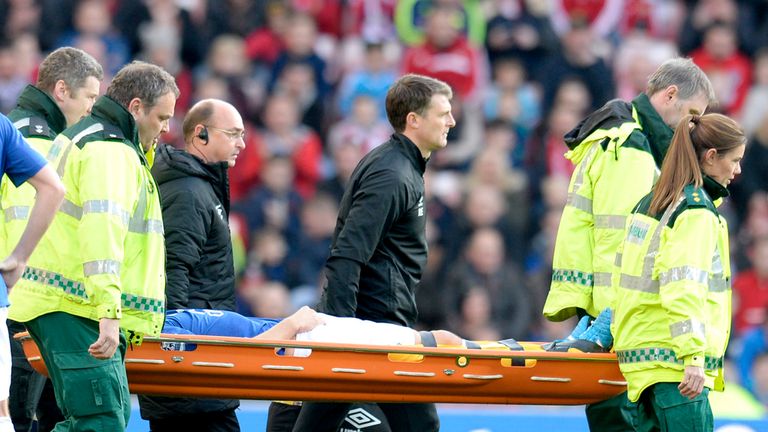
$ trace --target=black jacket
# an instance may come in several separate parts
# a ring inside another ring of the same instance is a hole
[[[152,172],[158,184],[163,216],[167,256],[166,276],[167,309],[190,308],[203,308],[223,310],[235,310],[235,280],[230,231],[228,226],[229,202],[227,163],[207,164],[189,153],[166,145],[158,148]]]
[[[412,327],[416,324],[417,312],[414,293],[427,260],[427,245],[425,233],[424,173],[426,162],[416,145],[402,134],[394,134],[389,141],[373,150],[361,160],[352,175],[342,200],[328,260],[325,267],[326,282],[319,307],[321,311],[338,316],[352,316],[373,321],[393,323]]]
[[[167,145],[158,147],[152,171],[160,191],[167,255],[166,272],[167,278],[166,291],[167,309],[189,308],[204,308],[224,310],[235,310],[235,280],[230,233],[228,223],[229,205],[228,168],[227,163],[206,164],[193,155]],[[141,416],[146,419],[163,419],[191,414],[229,410],[239,406],[239,400],[151,397],[139,396]]]

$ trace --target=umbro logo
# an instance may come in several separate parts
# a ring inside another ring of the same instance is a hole
[[[362,408],[357,408],[349,411],[345,421],[350,424],[358,430],[363,429],[381,424],[383,422]],[[356,431],[342,428],[339,432],[358,432]]]

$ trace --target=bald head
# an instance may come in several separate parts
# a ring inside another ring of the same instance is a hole
[[[244,124],[241,116],[235,107],[229,103],[219,99],[204,99],[195,104],[188,112],[183,122],[182,129],[187,151],[199,157],[208,163],[214,163],[226,161],[233,167],[237,156],[245,146],[244,137]]]
[[[239,119],[240,115],[234,106],[229,103],[219,99],[204,99],[193,105],[188,112],[183,121],[182,130],[185,143],[189,145],[194,137],[200,134],[195,131],[197,125],[212,125],[217,126],[215,116],[224,112],[235,114]],[[240,126],[242,129],[242,120],[240,120]]]

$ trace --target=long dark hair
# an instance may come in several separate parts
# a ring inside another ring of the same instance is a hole
[[[742,145],[746,142],[743,130],[734,120],[721,114],[713,113],[701,115],[692,114],[684,117],[676,127],[668,152],[663,162],[660,177],[654,188],[654,192],[649,211],[652,216],[661,213],[679,197],[686,185],[691,184],[701,188],[703,181],[701,163],[705,152],[710,149],[716,149],[719,157],[723,157],[727,152]]]

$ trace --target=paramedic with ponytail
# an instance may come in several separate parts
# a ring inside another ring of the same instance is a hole
[[[745,135],[734,120],[719,114],[685,116],[676,129],[658,181],[651,193],[640,201],[629,218],[622,243],[616,257],[616,266],[612,279],[616,292],[613,324],[614,346],[621,370],[627,380],[629,401],[638,404],[635,430],[676,431],[713,430],[713,417],[707,396],[710,389],[723,390],[723,358],[730,334],[731,298],[728,229],[725,219],[718,213],[717,206],[728,193],[726,186],[741,172],[740,164],[745,148]]]

